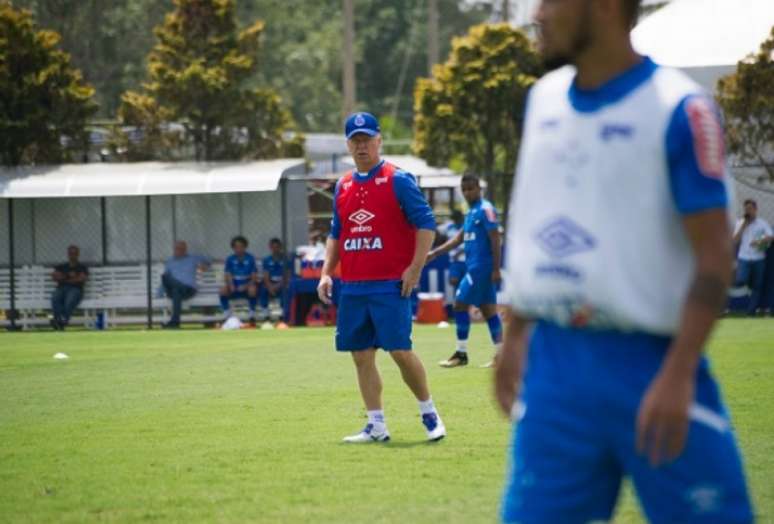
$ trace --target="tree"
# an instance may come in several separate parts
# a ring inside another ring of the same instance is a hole
[[[490,198],[496,198],[508,191],[515,166],[528,90],[542,72],[539,60],[526,36],[520,31],[507,24],[484,24],[472,27],[467,36],[455,39],[448,60],[434,68],[433,79],[419,79],[415,90],[414,151],[432,165],[448,165],[453,162],[461,162],[464,168],[483,175],[488,184]]]
[[[736,72],[721,79],[718,84],[717,99],[725,115],[725,128],[728,148],[743,161],[762,166],[766,170],[769,180],[774,182],[774,26],[769,37],[762,45],[758,53],[744,59],[738,63]]]
[[[71,56],[73,64],[81,70],[86,80],[95,86],[96,92],[95,97],[99,104],[98,117],[111,118],[118,108],[121,94],[127,90],[139,86],[145,74],[144,60],[154,43],[152,29],[162,21],[164,14],[168,9],[168,2],[150,0],[14,0],[15,5],[30,9],[41,26],[57,31],[62,36],[61,45]]]
[[[263,21],[256,21],[241,31],[236,26],[234,0],[174,0],[175,9],[167,15],[163,24],[154,30],[158,41],[148,56],[148,82],[144,84],[144,93],[129,91],[123,95],[119,115],[123,124],[139,127],[142,138],[159,135],[162,121],[180,123],[185,129],[184,138],[191,140],[197,160],[213,160],[275,157],[298,151],[298,142],[287,143],[282,135],[292,127],[291,114],[282,106],[279,96],[270,89],[248,87],[249,82],[256,74],[259,64],[260,39],[264,28]],[[156,149],[144,152],[152,158],[159,153]],[[134,156],[143,156],[140,150]]]
[[[71,66],[69,55],[58,48],[59,35],[52,31],[38,30],[30,11],[15,9],[8,0],[0,0],[0,161],[7,166],[35,163],[57,163],[69,160],[75,150],[85,151],[88,137],[85,127],[87,120],[98,109],[93,101],[94,89],[84,82],[80,72]]]

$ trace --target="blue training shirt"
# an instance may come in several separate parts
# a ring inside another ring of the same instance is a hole
[[[231,255],[226,259],[224,271],[232,276],[234,286],[238,287],[246,284],[251,280],[251,276],[257,272],[257,267],[255,257],[249,253],[245,253],[241,259],[234,254]]]
[[[465,218],[463,227],[464,239],[465,261],[469,272],[492,272],[493,266],[492,248],[489,233],[498,228],[497,213],[491,202],[482,198],[471,206]]]
[[[418,229],[436,230],[436,222],[432,210],[416,182],[415,178],[409,173],[397,168],[393,176],[393,185],[398,202],[408,222]],[[341,289],[342,293],[349,294],[393,293],[400,291],[399,281],[371,281],[367,282],[343,283]],[[333,216],[331,227],[330,237],[338,240],[341,232],[341,225],[336,206],[339,188],[337,183],[334,196]],[[367,173],[354,172],[352,178],[355,183],[365,183],[375,176],[383,167],[384,159]]]
[[[262,260],[262,268],[264,272],[268,273],[270,281],[275,282],[279,282],[283,280],[286,271],[289,269],[290,265],[289,261],[284,256],[276,260],[271,254]]]

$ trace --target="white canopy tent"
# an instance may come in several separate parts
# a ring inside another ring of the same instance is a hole
[[[284,171],[300,163],[300,159],[281,159],[276,160],[242,163],[162,163],[156,162],[117,164],[104,163],[22,167],[0,171],[0,198],[43,198],[160,195],[275,191]]]
[[[748,55],[757,51],[762,43],[769,35],[774,24],[774,0],[675,0],[642,20],[632,33],[633,44],[636,50],[649,56],[662,65],[680,68],[712,93],[719,78],[733,72],[737,63]]]

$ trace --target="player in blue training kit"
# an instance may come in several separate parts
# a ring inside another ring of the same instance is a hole
[[[465,263],[465,257],[464,246],[460,245],[450,250],[449,253],[450,262],[448,279],[455,292],[461,282],[467,271],[467,267]],[[461,231],[463,231],[465,215],[459,209],[454,209],[451,214],[451,221],[438,231],[448,240],[452,239]]]
[[[249,309],[249,320],[251,324],[255,323],[258,290],[257,281],[257,265],[254,256],[246,251],[248,244],[247,238],[241,236],[237,236],[232,239],[231,244],[233,252],[226,260],[224,270],[224,285],[220,290],[220,301],[225,320],[232,315],[230,304],[230,299],[247,299]]]
[[[268,318],[269,314],[268,308],[270,299],[274,298],[278,299],[284,311],[285,295],[291,267],[290,262],[285,255],[282,242],[279,238],[272,238],[269,242],[270,254],[262,260],[262,269],[263,273],[262,284],[260,291],[260,304],[262,309],[261,313],[264,318]]]
[[[429,261],[464,244],[466,272],[456,290],[454,307],[457,339],[457,348],[450,358],[439,364],[444,367],[454,367],[468,365],[467,344],[470,327],[469,305],[478,306],[487,322],[491,338],[497,352],[501,343],[502,331],[501,321],[497,311],[497,287],[501,281],[500,269],[501,243],[496,211],[492,203],[482,198],[479,177],[468,174],[462,177],[461,188],[469,207],[462,229],[453,237],[427,255]],[[491,361],[483,367],[491,367]]]
[[[506,485],[501,515],[504,522],[581,524],[611,519],[624,475],[630,478],[648,521],[655,523],[741,524],[754,521],[742,465],[729,416],[703,350],[719,313],[725,305],[732,264],[728,182],[720,117],[710,96],[682,72],[660,66],[633,51],[629,35],[639,8],[638,0],[543,0],[537,11],[540,51],[550,72],[533,85],[529,95],[508,224],[506,296],[509,305],[504,338],[495,373],[495,393],[500,408],[515,420],[511,470]]]

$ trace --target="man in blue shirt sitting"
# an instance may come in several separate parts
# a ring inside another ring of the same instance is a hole
[[[249,321],[254,326],[258,292],[257,281],[257,268],[255,257],[246,251],[248,244],[247,239],[241,235],[233,238],[231,242],[233,254],[226,259],[225,266],[224,285],[220,291],[220,300],[225,320],[232,316],[230,307],[230,299],[247,299],[249,308]]]
[[[167,259],[162,277],[162,285],[164,292],[172,301],[172,314],[170,320],[161,327],[168,329],[175,329],[180,327],[180,319],[182,302],[193,297],[197,291],[197,271],[206,270],[210,265],[210,260],[203,256],[188,254],[188,247],[186,241],[176,241],[174,245],[173,256]]]
[[[262,260],[263,277],[262,286],[260,292],[260,303],[262,310],[262,316],[267,319],[269,315],[268,307],[270,299],[277,298],[284,311],[284,293],[287,287],[289,278],[290,264],[284,253],[282,241],[278,238],[272,238],[269,242],[270,254]]]

